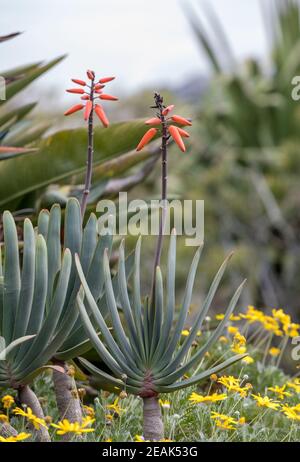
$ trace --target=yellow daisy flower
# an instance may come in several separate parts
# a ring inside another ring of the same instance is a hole
[[[256,395],[252,394],[251,396],[254,398],[258,407],[266,407],[275,410],[277,410],[279,406],[279,404],[278,402],[273,400],[267,396],[262,397],[260,394]]]
[[[11,395],[6,395],[4,396],[3,396],[1,400],[3,404],[4,409],[10,409],[11,407],[14,403],[15,402],[14,399]]]

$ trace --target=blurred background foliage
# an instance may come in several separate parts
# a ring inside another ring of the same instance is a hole
[[[186,15],[202,54],[206,57],[211,68],[209,77],[184,82],[175,92],[172,88],[159,88],[167,103],[175,103],[180,114],[194,119],[187,154],[183,155],[171,146],[169,168],[170,173],[169,194],[171,198],[200,199],[205,201],[205,249],[203,253],[200,278],[194,302],[199,303],[203,290],[211,280],[225,254],[233,250],[235,254],[226,280],[215,304],[216,310],[222,310],[232,288],[245,276],[249,283],[243,293],[242,308],[250,303],[260,306],[282,307],[300,317],[299,298],[300,243],[299,239],[300,209],[299,171],[300,103],[292,99],[292,78],[300,73],[300,8],[298,0],[274,0],[262,11],[269,47],[265,63],[251,57],[242,63],[235,57],[223,27],[222,21],[207,3],[199,2],[199,8],[192,9],[187,2],[182,3],[182,14]],[[8,101],[0,104],[1,147],[33,149],[38,151],[24,153],[12,152],[17,158],[7,158],[11,153],[0,151],[0,178],[0,211],[8,207],[16,213],[37,213],[41,207],[58,201],[63,205],[69,195],[79,195],[85,161],[85,130],[74,128],[58,131],[66,123],[60,114],[51,114],[54,122],[49,132],[50,119],[35,109],[33,117],[29,113],[34,105],[16,106],[9,101],[14,95],[63,58],[59,58],[47,64],[37,63],[1,74],[9,79],[7,93]],[[155,144],[150,150],[141,156],[132,151],[144,129],[141,119],[150,117],[153,91],[145,90],[123,101],[111,113],[111,119],[119,122],[106,131],[96,128],[96,163],[91,209],[99,198],[106,196],[117,198],[118,190],[135,188],[129,197],[146,199],[157,198],[160,192],[159,166],[148,176],[155,163],[157,149]],[[178,285],[185,279],[187,267],[194,249],[185,247],[183,237],[179,248]],[[154,238],[144,239],[145,255],[143,262],[146,275],[152,264],[151,258]],[[48,125],[39,127],[39,120],[48,121]],[[121,120],[134,120],[126,124]],[[75,123],[82,124],[75,116]]]

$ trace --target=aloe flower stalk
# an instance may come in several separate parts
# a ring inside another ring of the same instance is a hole
[[[93,158],[94,152],[94,112],[106,129],[109,125],[109,122],[102,105],[98,104],[96,100],[111,101],[118,101],[117,97],[108,94],[104,94],[103,91],[105,84],[115,79],[115,77],[105,77],[96,81],[95,72],[91,70],[87,70],[87,75],[89,82],[79,79],[71,79],[73,83],[74,83],[80,86],[65,90],[70,93],[81,95],[81,99],[86,104],[77,104],[68,109],[64,114],[66,117],[84,109],[84,120],[88,122],[88,136],[87,159],[87,164],[84,188],[82,197],[81,206],[82,219],[83,220],[86,209],[92,181]]]
[[[160,126],[161,144],[161,183],[162,181],[161,190],[162,212],[160,219],[159,233],[158,238],[154,262],[153,289],[153,293],[155,286],[155,275],[156,267],[160,264],[166,215],[167,203],[167,184],[168,176],[167,167],[168,143],[171,136],[181,151],[185,153],[186,149],[182,137],[189,137],[189,133],[171,124],[172,121],[183,126],[192,126],[192,122],[187,119],[177,115],[175,115],[168,117],[175,107],[174,105],[165,106],[163,97],[158,93],[154,93],[154,104],[152,107],[156,112],[155,117],[149,119],[144,123],[147,125],[154,125],[154,127],[150,128],[143,137],[137,147],[137,151],[141,151],[159,132],[159,128],[155,128]]]
[[[95,72],[91,70],[87,70],[88,84],[86,81],[78,79],[71,79],[73,83],[80,85],[78,87],[66,90],[67,92],[81,95],[81,99],[83,103],[73,106],[65,112],[66,117],[84,109],[84,120],[88,122],[88,139],[87,156],[85,180],[81,203],[81,217],[83,222],[86,209],[92,181],[94,149],[94,112],[106,129],[110,124],[101,104],[97,104],[97,100],[102,100],[117,101],[118,98],[110,95],[104,94],[103,91],[105,84],[113,80],[116,77],[104,77],[97,81],[96,80]],[[62,419],[66,418],[71,422],[82,422],[82,415],[81,404],[77,393],[75,381],[68,372],[68,366],[65,361],[58,359],[54,359],[54,363],[63,369],[64,373],[54,370],[53,375],[54,386],[58,408]],[[71,436],[66,434],[63,439],[68,440]]]
[[[158,441],[164,438],[164,431],[159,399],[159,393],[169,393],[194,385],[238,361],[246,355],[240,354],[231,357],[216,365],[208,366],[204,364],[205,354],[213,343],[218,340],[238,301],[244,283],[237,289],[230,302],[224,318],[202,347],[193,352],[191,347],[206,317],[228,263],[230,256],[223,263],[213,281],[206,298],[197,315],[189,335],[181,345],[181,334],[186,322],[192,298],[193,288],[202,247],[197,250],[189,270],[185,291],[176,322],[174,322],[176,301],[175,292],[176,250],[176,231],[173,231],[170,239],[166,277],[166,286],[164,286],[160,262],[164,224],[164,213],[160,223],[160,230],[155,257],[154,283],[149,297],[142,298],[141,291],[140,265],[141,239],[138,240],[135,250],[132,286],[133,293],[129,295],[127,285],[128,275],[125,266],[125,257],[124,242],[120,244],[117,286],[112,282],[108,253],[104,254],[103,266],[99,270],[99,277],[104,278],[104,283],[108,314],[106,320],[102,315],[83,272],[81,260],[77,255],[75,260],[82,287],[77,296],[78,305],[84,326],[92,344],[110,372],[105,372],[83,358],[79,358],[84,367],[90,372],[102,389],[115,389],[117,393],[126,392],[141,397],[143,401],[143,432],[146,440]],[[190,121],[179,116],[168,117],[174,106],[164,107],[161,95],[155,94],[156,116],[145,123],[162,127],[162,199],[167,199],[167,144],[171,135],[181,150],[185,150],[179,129],[171,123],[191,125]],[[143,138],[138,146],[139,151],[157,134],[157,128],[152,127]],[[123,316],[118,311],[119,305]]]

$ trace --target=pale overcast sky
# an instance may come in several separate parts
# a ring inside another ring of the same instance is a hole
[[[201,0],[35,0],[0,0],[1,9],[0,26],[0,33],[4,34],[18,30],[25,32],[21,37],[1,45],[1,70],[36,60],[49,59],[61,54],[68,53],[68,58],[39,81],[40,88],[52,87],[55,83],[62,92],[67,85],[70,77],[82,78],[86,68],[92,68],[102,75],[118,75],[118,80],[114,85],[113,90],[131,92],[142,87],[164,83],[179,84],[184,82],[184,77],[207,71],[206,62],[200,54],[182,10],[186,2],[194,5],[201,10]],[[238,57],[246,57],[250,55],[261,57],[265,54],[266,44],[260,10],[260,0],[208,0],[218,13]]]

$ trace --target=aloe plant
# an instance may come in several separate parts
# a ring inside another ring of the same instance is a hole
[[[97,220],[95,215],[91,214],[85,226],[82,225],[80,205],[76,198],[68,200],[62,225],[63,214],[59,205],[54,205],[50,211],[42,210],[39,215],[36,232],[29,218],[25,220],[23,229],[24,243],[19,242],[15,223],[11,214],[6,211],[3,215],[4,240],[3,249],[4,262],[2,267],[2,258],[0,258],[0,335],[4,337],[6,345],[6,361],[0,361],[0,387],[12,387],[18,390],[21,402],[29,405],[41,417],[42,411],[28,386],[36,375],[48,367],[53,368],[53,377],[58,406],[61,417],[80,422],[82,416],[80,401],[77,394],[74,379],[69,375],[66,361],[74,358],[79,354],[83,354],[91,348],[91,344],[83,328],[76,302],[76,298],[80,285],[73,257],[76,252],[80,254],[85,274],[101,312],[105,315],[106,303],[104,296],[104,282],[97,270],[103,263],[104,248],[110,253],[112,246],[112,235],[100,237],[97,231]],[[133,257],[129,257],[126,263],[129,275]],[[20,264],[19,245],[22,250],[22,265]],[[45,440],[46,429],[41,429],[43,433],[41,437]],[[26,344],[18,345],[26,340]]]
[[[142,300],[140,289],[140,256],[141,240],[136,244],[133,283],[133,295],[131,300],[127,289],[124,248],[121,243],[118,273],[118,296],[123,315],[120,316],[117,306],[117,296],[112,284],[108,254],[105,254],[103,268],[107,305],[110,320],[114,330],[114,336],[109,329],[109,323],[103,317],[85,277],[79,257],[75,258],[83,290],[78,295],[77,300],[81,316],[88,335],[96,351],[109,369],[110,373],[102,371],[84,358],[79,358],[84,367],[95,377],[102,388],[113,385],[119,392],[123,390],[143,398],[144,410],[144,438],[152,440],[159,440],[163,438],[163,427],[158,399],[160,393],[169,393],[191,386],[233,364],[245,355],[236,355],[208,369],[201,370],[186,380],[182,377],[194,368],[198,369],[206,353],[210,347],[219,337],[238,301],[243,285],[238,288],[231,300],[224,318],[202,348],[191,355],[190,348],[206,316],[228,262],[227,258],[220,268],[211,286],[204,303],[197,316],[190,333],[181,346],[179,341],[185,324],[191,302],[193,287],[201,250],[197,251],[191,265],[177,322],[173,329],[173,323],[175,308],[175,273],[176,251],[176,235],[174,231],[170,240],[167,272],[167,286],[165,303],[162,275],[160,267],[156,267],[156,280],[155,301],[151,304],[149,296]],[[97,332],[101,332],[101,339]]]
[[[30,406],[37,416],[42,417],[43,413],[41,406],[28,385],[32,380],[47,364],[67,334],[69,313],[63,313],[63,307],[66,300],[68,284],[72,265],[71,252],[67,248],[60,259],[61,267],[57,266],[58,261],[54,257],[48,261],[47,255],[49,251],[44,237],[40,234],[36,235],[30,220],[26,219],[24,223],[24,241],[22,247],[23,254],[22,265],[20,265],[19,244],[16,226],[12,215],[6,211],[3,216],[4,241],[3,248],[4,262],[2,267],[2,258],[0,258],[0,332],[7,346],[6,358],[0,361],[0,387],[12,387],[18,390],[19,398],[21,402]],[[50,439],[46,428],[41,427],[38,437],[46,442]],[[35,336],[28,341],[16,346],[20,339]],[[55,270],[56,278],[55,285],[53,275]]]
[[[112,282],[108,250],[105,251],[103,265],[100,269],[104,282],[108,314],[107,320],[102,316],[89,284],[84,274],[81,258],[76,254],[76,264],[82,287],[77,296],[78,307],[87,333],[95,349],[110,371],[109,373],[103,371],[84,358],[80,358],[81,363],[97,380],[101,388],[116,389],[134,394],[143,398],[144,420],[144,437],[148,440],[159,440],[163,438],[163,426],[158,398],[160,393],[170,393],[183,388],[191,386],[241,359],[244,355],[236,355],[217,365],[200,372],[201,362],[212,343],[218,339],[238,301],[243,285],[239,287],[232,298],[223,320],[201,348],[192,355],[190,348],[206,316],[226,267],[229,258],[223,263],[212,284],[205,301],[197,316],[190,334],[180,346],[181,333],[185,325],[192,298],[194,282],[202,248],[198,249],[191,264],[184,295],[180,308],[178,318],[173,328],[175,308],[176,232],[172,233],[170,240],[166,278],[166,298],[164,294],[164,286],[160,263],[167,208],[167,155],[169,138],[172,137],[182,152],[186,150],[182,137],[189,137],[187,131],[172,125],[172,121],[181,125],[192,125],[189,120],[177,115],[168,117],[174,106],[165,106],[161,95],[154,93],[156,117],[146,121],[146,125],[154,125],[161,129],[162,195],[163,207],[157,244],[154,261],[154,275],[150,295],[143,300],[141,294],[140,262],[141,238],[137,242],[135,253],[132,297],[130,297],[127,286],[128,276],[125,265],[124,242],[120,244],[118,271],[117,275],[118,285],[117,291]],[[137,150],[141,150],[158,132],[159,128],[150,128],[139,143]],[[196,372],[189,379],[184,378],[185,374],[192,371]],[[117,302],[121,305],[122,317],[119,313]],[[112,324],[113,335],[108,327]]]
[[[101,264],[103,252],[105,247],[111,248],[111,239],[100,239],[97,230],[97,221],[94,213],[90,216],[85,227],[83,227],[79,202],[73,198],[68,201],[65,213],[64,224],[62,228],[62,215],[60,207],[56,204],[52,207],[50,213],[46,210],[41,211],[38,221],[38,231],[44,237],[48,250],[48,265],[51,270],[49,277],[49,283],[53,285],[61,266],[61,248],[68,249],[73,256],[78,251],[84,260],[84,267],[96,298],[101,298],[102,282],[95,277],[95,269]],[[72,262],[67,289],[66,297],[62,310],[67,323],[66,335],[63,336],[50,357],[55,365],[61,369],[54,368],[53,376],[58,408],[62,418],[66,418],[72,422],[80,422],[82,417],[80,401],[77,394],[74,380],[68,373],[68,367],[66,361],[74,358],[78,353],[82,354],[90,349],[90,343],[82,331],[81,324],[78,319],[78,310],[76,306],[76,296],[80,285],[75,268]],[[62,232],[64,236],[63,243],[61,237]]]

